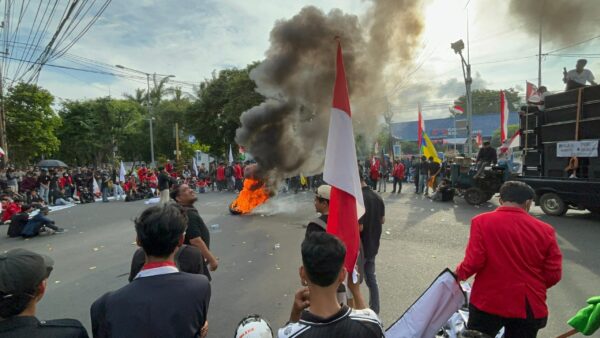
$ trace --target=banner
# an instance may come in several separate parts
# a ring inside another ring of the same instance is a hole
[[[598,146],[599,140],[587,140],[583,141],[573,141],[557,142],[557,157],[598,157]]]
[[[395,144],[397,145],[393,145],[393,152],[395,157],[400,157],[401,155],[401,145],[399,144]]]

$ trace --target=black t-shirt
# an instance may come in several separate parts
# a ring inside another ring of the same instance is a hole
[[[158,187],[159,191],[165,190],[169,189],[170,183],[170,176],[167,174],[163,172],[160,172],[159,176],[158,174]]]
[[[428,162],[424,161],[421,161],[419,164],[419,174],[422,175],[427,175],[429,167],[429,166]]]
[[[50,177],[47,175],[40,175],[38,178],[38,182],[39,184],[48,185],[50,181]]]
[[[431,162],[430,161],[428,166],[429,170],[429,174],[432,175],[436,174],[440,168],[440,164],[434,161]]]
[[[316,232],[326,232],[326,226],[324,229],[322,225],[317,223],[314,220],[308,223],[306,231],[305,236],[306,237],[308,237],[311,233]],[[327,224],[328,216],[327,214],[318,217],[325,225]]]
[[[368,338],[380,338],[384,337],[384,333],[381,322],[376,314],[371,309],[354,310],[345,305],[337,313],[328,318],[322,318],[315,315],[306,310],[302,312],[299,323],[290,323],[278,331],[278,338],[339,338],[353,337]]]
[[[380,239],[382,231],[382,225],[381,221],[385,214],[385,206],[380,196],[373,191],[372,191],[370,187],[363,187],[362,190],[365,207],[366,210],[364,215],[360,218],[359,223],[363,225],[363,230],[361,233],[361,240],[363,247],[365,258],[373,258],[377,255],[380,244]]]
[[[205,243],[208,248],[210,248],[210,234],[208,229],[206,225],[196,209],[192,206],[188,207],[184,207],[186,214],[188,218],[188,226],[186,232],[184,244],[190,245],[190,241],[195,238],[200,237]]]
[[[15,316],[0,322],[0,337],[5,338],[20,338],[24,337],[31,338],[89,338],[87,332],[80,322],[74,319],[61,319],[41,321],[32,316]]]
[[[203,256],[198,248],[188,245],[183,245],[175,255],[175,263],[180,271],[193,274],[202,274],[207,275],[207,271]],[[145,263],[145,251],[140,247],[134,254],[132,260],[130,274],[128,279],[130,283],[140,271]]]
[[[20,237],[23,229],[27,223],[29,219],[29,214],[25,212],[21,212],[12,216],[10,225],[9,226],[7,232],[7,236],[12,237]]]

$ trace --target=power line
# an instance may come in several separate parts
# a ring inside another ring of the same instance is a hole
[[[550,54],[567,49],[572,47],[586,43],[595,39],[600,38],[600,35],[598,35],[588,39],[563,47],[544,53],[546,54]]]

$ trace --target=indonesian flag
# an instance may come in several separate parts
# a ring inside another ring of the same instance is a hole
[[[508,153],[509,150],[520,146],[520,140],[521,134],[519,130],[517,130],[513,136],[509,139],[502,143],[501,147],[499,149],[500,154],[503,154]]]
[[[327,232],[336,236],[344,242],[346,247],[346,254],[344,266],[349,273],[353,272],[358,256],[360,239],[359,234],[358,219],[364,214],[365,210],[358,169],[349,98],[343,62],[341,45],[338,41],[337,51],[336,74],[333,97],[333,105],[331,113],[324,168],[324,180],[332,186],[329,207],[329,213],[327,225]],[[357,276],[354,272],[353,279],[356,283]]]
[[[5,152],[3,148],[0,147],[0,158],[4,156],[5,156]]]
[[[481,132],[478,132],[476,140],[478,146],[480,149],[483,145],[483,141],[482,137]]]
[[[463,114],[464,112],[463,108],[459,105],[455,105],[449,108],[450,113],[453,115]]]
[[[508,121],[509,115],[508,102],[505,95],[503,91],[500,91],[500,115],[501,119],[500,134],[500,142],[503,143],[507,139],[508,135]]]
[[[533,103],[537,103],[541,102],[541,97],[537,87],[533,84],[527,81],[526,82],[526,102]]]
[[[424,122],[422,116],[420,103],[418,106],[418,145],[420,146],[422,145],[423,133],[425,129]]]

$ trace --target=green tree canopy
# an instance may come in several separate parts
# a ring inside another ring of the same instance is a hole
[[[473,114],[477,115],[493,113],[500,111],[500,91],[498,90],[481,89],[472,91],[472,100]],[[518,108],[521,103],[521,99],[519,97],[518,92],[511,88],[504,91],[508,101],[509,106],[509,110],[513,111]],[[457,100],[464,109],[466,114],[466,99],[465,95],[461,95]]]
[[[61,120],[54,112],[51,106],[55,98],[48,91],[34,84],[20,83],[13,87],[9,88],[5,103],[7,135],[11,162],[22,164],[28,164],[32,160],[40,158],[42,155],[49,156],[58,151],[60,143],[54,132],[61,125]]]
[[[210,151],[213,155],[220,156],[226,153],[230,144],[234,144],[236,130],[240,127],[240,114],[264,101],[264,97],[255,91],[256,85],[249,77],[249,73],[258,63],[254,63],[243,69],[229,69],[220,71],[218,75],[202,83],[199,89],[198,98],[187,110],[186,120],[192,134],[203,144],[210,146]]]

